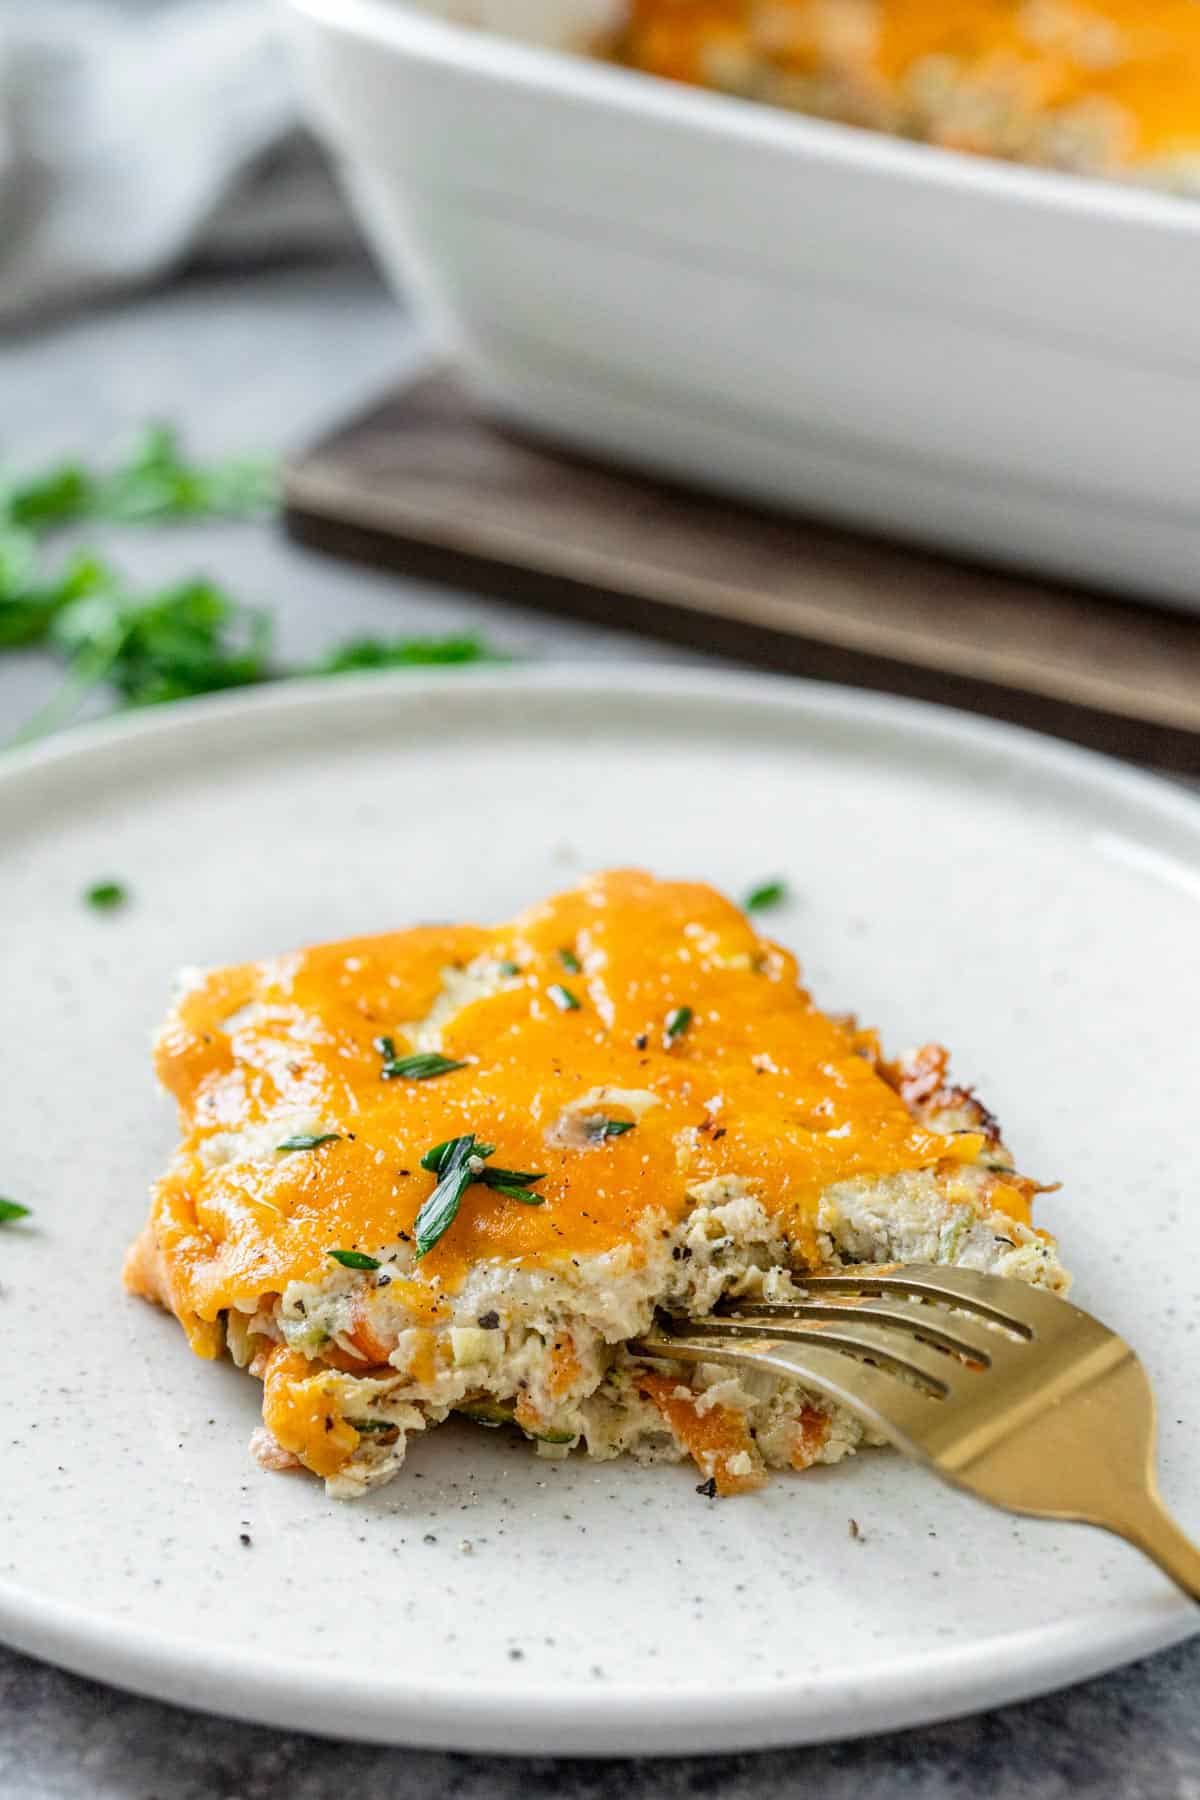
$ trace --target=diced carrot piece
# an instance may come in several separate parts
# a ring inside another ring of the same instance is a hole
[[[796,1428],[790,1460],[792,1468],[800,1470],[810,1467],[816,1460],[828,1440],[831,1424],[829,1416],[812,1407],[804,1406],[795,1422]]]
[[[574,1341],[570,1334],[565,1332],[558,1335],[552,1344],[549,1358],[550,1372],[547,1385],[551,1394],[557,1398],[569,1390],[582,1374],[582,1366],[576,1352]]]
[[[766,1482],[766,1471],[743,1414],[733,1407],[714,1405],[700,1410],[701,1396],[682,1386],[677,1379],[644,1369],[636,1377],[639,1390],[654,1402],[678,1442],[687,1450],[704,1476],[716,1482],[717,1493],[723,1497],[759,1488]],[[751,1463],[749,1469],[730,1467],[745,1457]]]

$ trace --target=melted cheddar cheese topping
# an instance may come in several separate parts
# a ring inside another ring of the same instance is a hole
[[[426,927],[332,944],[211,973],[185,995],[158,1041],[157,1070],[179,1103],[184,1142],[154,1196],[151,1223],[165,1294],[201,1354],[213,1354],[212,1322],[231,1305],[246,1310],[293,1282],[325,1279],[334,1247],[378,1256],[412,1241],[416,1215],[437,1181],[419,1162],[432,1146],[468,1131],[496,1146],[495,1163],[540,1173],[541,1206],[522,1205],[478,1183],[468,1188],[455,1222],[407,1275],[394,1265],[395,1296],[429,1324],[472,1264],[491,1257],[544,1266],[640,1243],[652,1212],[674,1222],[690,1208],[689,1191],[714,1178],[737,1177],[781,1222],[801,1253],[816,1258],[817,1199],[833,1182],[973,1161],[984,1140],[971,1132],[948,1137],[925,1130],[857,1048],[852,1031],[814,1006],[787,951],[759,937],[744,915],[710,888],[624,871],[598,876],[498,928]],[[383,1079],[379,1038],[389,1037],[398,1055],[429,1047],[466,1066],[428,1079]],[[312,1134],[339,1134],[314,1148],[279,1151],[298,1117],[313,1120]],[[598,1140],[580,1125],[599,1115],[633,1127]],[[315,1389],[302,1400],[315,1419],[323,1403]],[[1026,1217],[1024,1197],[1012,1188],[1011,1211]],[[672,1035],[668,1024],[681,1008],[690,1021]]]
[[[314,1365],[304,1356],[281,1345],[266,1353],[264,1372],[263,1422],[281,1448],[300,1458],[309,1469],[325,1478],[332,1475],[345,1465],[360,1440],[358,1432],[342,1417],[335,1380],[330,1371]]]
[[[1113,129],[1106,133],[1105,157],[1116,166],[1200,149],[1200,0],[632,0],[619,54],[632,65],[673,79],[752,92],[764,73],[826,80],[821,111],[907,131],[914,126],[905,108],[914,76],[929,94],[926,125],[917,134],[954,147],[1021,155],[1011,129],[1013,110],[1060,114],[1084,104],[1099,121],[1103,108]],[[967,110],[955,98],[954,87],[966,82],[978,104]]]

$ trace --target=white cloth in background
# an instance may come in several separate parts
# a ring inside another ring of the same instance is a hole
[[[272,0],[177,0],[139,10],[128,5],[77,4],[75,0],[0,0],[0,324],[69,305],[158,277],[195,250],[224,259],[322,249],[345,250],[354,230],[315,148],[299,127],[299,102]]]

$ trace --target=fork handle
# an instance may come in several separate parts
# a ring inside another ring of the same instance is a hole
[[[1127,1517],[1108,1526],[1144,1552],[1193,1600],[1200,1601],[1200,1549],[1175,1522],[1156,1491],[1151,1489]]]

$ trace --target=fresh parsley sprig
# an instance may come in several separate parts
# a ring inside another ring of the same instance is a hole
[[[299,675],[339,673],[328,667],[278,668],[271,661],[273,622],[262,609],[246,606],[212,582],[197,579],[144,597],[129,596],[113,571],[89,563],[100,574],[78,605],[23,594],[9,605],[0,593],[0,650],[49,636],[50,646],[68,655],[68,672],[62,687],[17,735],[16,741],[30,741],[70,722],[89,692],[105,683],[116,691],[123,707],[137,707]],[[369,668],[442,666],[437,640],[411,639],[379,643],[381,659]],[[477,657],[454,660],[498,661],[481,645]],[[392,662],[382,653],[398,651]]]
[[[115,582],[114,572],[102,559],[88,553],[77,553],[52,575],[40,568],[38,540],[30,533],[0,526],[0,650],[36,643],[46,638],[54,620],[66,607],[87,594],[111,588]]]
[[[397,668],[509,662],[510,658],[489,648],[476,634],[460,634],[440,637],[419,637],[396,640],[360,638],[333,649],[300,673],[321,676]]]
[[[344,672],[508,661],[473,634],[392,639],[361,638],[334,648],[310,665],[283,669],[272,663],[272,620],[262,609],[245,604],[213,580],[199,576],[147,593],[136,592],[113,562],[92,550],[76,550],[58,568],[48,562],[47,545],[57,532],[99,522],[146,523],[213,518],[247,518],[271,513],[278,505],[279,483],[276,466],[267,459],[237,457],[202,464],[185,454],[179,434],[167,425],[148,426],[127,458],[107,470],[72,459],[24,480],[0,475],[0,651],[42,642],[68,660],[64,685],[20,732],[17,741],[27,741],[70,722],[90,690],[106,684],[122,706],[143,706],[299,674],[329,676]]]
[[[88,521],[124,522],[215,517],[238,518],[255,516],[275,510],[279,496],[278,469],[272,458],[223,458],[205,465],[186,456],[179,433],[167,423],[151,423],[143,429],[126,459],[107,471],[70,459],[28,479],[0,481],[0,523],[40,536]]]
[[[216,517],[250,518],[275,511],[281,494],[278,469],[274,459],[263,457],[230,457],[206,465],[192,462],[185,456],[178,433],[169,425],[158,423],[147,426],[127,463],[99,482],[94,499],[100,517],[122,521]]]
[[[240,605],[207,579],[186,582],[143,599],[124,593],[114,577],[112,583],[100,583],[62,608],[49,624],[51,644],[69,657],[67,679],[47,705],[18,734],[26,741],[68,722],[86,695],[101,682],[110,684],[128,707],[137,707],[268,680],[272,625],[266,613]]]

